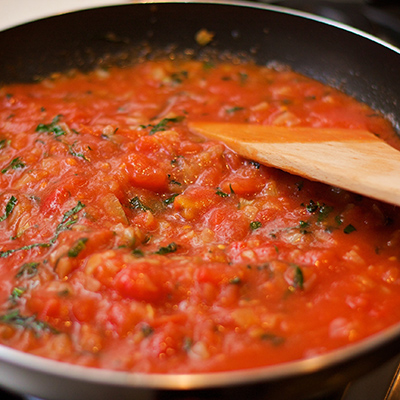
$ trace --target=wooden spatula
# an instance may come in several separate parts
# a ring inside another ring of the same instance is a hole
[[[373,198],[400,206],[400,152],[384,142],[368,131],[360,130],[325,128],[283,127],[246,124],[203,122],[190,122],[189,127],[192,132],[208,138],[222,141],[230,148],[245,157],[263,164],[276,167],[285,171],[314,180],[322,182]]]

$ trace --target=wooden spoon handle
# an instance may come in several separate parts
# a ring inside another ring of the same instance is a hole
[[[237,153],[245,157],[259,162],[266,165],[273,166],[291,173],[322,182],[400,206],[400,152],[387,144],[368,131],[347,129],[282,127],[245,124],[225,123],[191,122],[188,127],[194,132],[211,139],[220,140]]]

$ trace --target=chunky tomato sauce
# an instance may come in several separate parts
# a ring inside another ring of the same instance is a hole
[[[220,143],[203,140],[187,130],[188,120],[230,121],[295,126],[363,128],[388,139],[395,136],[389,123],[374,111],[339,92],[293,72],[250,65],[215,64],[189,61],[149,61],[124,69],[98,70],[88,74],[55,75],[36,84],[4,86],[0,91],[0,343],[22,351],[75,364],[126,371],[177,373],[230,370],[274,364],[319,355],[358,341],[400,321],[400,221],[395,207],[279,171],[239,157]]]

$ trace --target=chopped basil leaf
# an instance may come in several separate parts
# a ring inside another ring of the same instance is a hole
[[[312,200],[310,200],[309,204],[305,205],[306,208],[309,213],[315,213],[318,209],[319,205]]]
[[[341,215],[337,215],[336,217],[335,215],[335,222],[338,224],[336,225],[341,225],[343,222],[343,217]]]
[[[240,82],[242,85],[245,84],[248,78],[248,74],[247,73],[239,72],[239,76]]]
[[[217,189],[215,193],[219,196],[222,197],[227,197],[230,195],[226,193],[219,189]]]
[[[304,278],[303,273],[300,267],[296,265],[294,265],[294,276],[293,280],[295,288],[297,288],[303,290],[304,288]]]
[[[12,254],[18,251],[29,250],[38,247],[49,247],[52,245],[49,243],[35,243],[30,245],[29,245],[21,247],[21,248],[7,250],[5,251],[0,251],[0,258],[4,258],[8,257]]]
[[[48,124],[40,124],[36,127],[35,131],[37,132],[44,133],[53,133],[55,137],[58,137],[66,134],[66,132],[58,125],[57,125],[62,115],[57,115],[57,116],[53,118],[52,122]]]
[[[155,134],[157,132],[166,130],[169,123],[177,123],[182,121],[185,117],[183,116],[177,116],[179,117],[169,118],[163,118],[160,122],[155,125],[151,124],[147,125],[143,125],[140,127],[145,128],[152,128],[149,133],[151,135]]]
[[[251,164],[257,169],[261,168],[260,167],[260,163],[253,160],[251,160],[250,163]]]
[[[311,214],[317,213],[318,211],[318,222],[321,222],[327,218],[329,214],[333,211],[333,207],[329,206],[325,204],[321,204],[318,202],[314,202],[313,200],[309,200],[311,201],[306,205],[304,203],[300,204],[304,207],[306,207],[307,211]]]
[[[129,200],[129,201],[131,208],[135,209],[139,209],[143,211],[152,211],[151,209],[142,203],[138,196],[135,196],[135,197]]]
[[[160,247],[159,250],[156,251],[156,254],[163,255],[170,253],[176,252],[178,248],[177,244],[173,242],[164,247]]]
[[[305,234],[309,233],[310,232],[305,229],[311,225],[308,222],[300,220],[299,225],[300,233]]]
[[[17,202],[17,199],[13,196],[11,196],[11,197],[6,205],[5,209],[5,213],[0,217],[0,222],[4,221],[11,213],[13,210]]]
[[[192,348],[193,344],[193,339],[189,337],[184,337],[183,344],[183,350],[187,352]]]
[[[346,226],[343,231],[344,231],[345,234],[349,234],[357,230],[356,229],[353,225],[352,225],[350,224]]]
[[[154,328],[147,324],[143,324],[141,327],[141,331],[144,337],[148,337],[149,336],[154,332]]]
[[[180,194],[176,193],[174,194],[170,197],[164,200],[163,201],[164,204],[167,205],[172,204],[177,196]]]
[[[262,225],[263,224],[259,221],[253,221],[251,222],[250,223],[250,228],[251,230],[255,230],[261,227]]]
[[[283,344],[285,340],[283,337],[274,334],[268,333],[264,333],[261,335],[261,339],[264,341],[268,341],[275,346],[277,346]]]
[[[300,191],[301,191],[304,185],[304,181],[298,181],[300,182],[296,182],[296,184],[295,184],[299,192]]]
[[[78,256],[80,252],[84,250],[86,246],[86,242],[88,241],[88,238],[84,237],[76,241],[73,246],[68,252],[68,257],[73,258],[77,257]]]
[[[14,287],[9,298],[10,301],[14,303],[24,294],[27,289],[23,287]]]
[[[188,71],[183,70],[172,74],[171,77],[172,81],[177,84],[179,84],[183,83],[184,80],[188,78]]]
[[[59,225],[58,226],[57,225],[55,238],[52,239],[52,241],[57,239],[58,234],[62,231],[69,229],[70,226],[76,223],[78,218],[77,215],[85,206],[85,204],[84,204],[79,201],[78,201],[77,205],[65,213],[64,214],[62,219]]]
[[[24,168],[25,166],[25,164],[21,161],[20,157],[15,157],[7,167],[1,170],[1,173],[4,174],[10,169]]]
[[[132,253],[135,257],[139,258],[144,256],[144,252],[140,249],[134,249],[132,252]]]
[[[82,153],[78,153],[73,150],[73,147],[75,143],[72,145],[70,145],[69,148],[69,154],[73,155],[72,156],[81,158],[86,161],[89,162],[91,162],[91,160]]]
[[[207,70],[215,68],[215,63],[214,63],[211,61],[207,61],[203,62],[203,69]]]
[[[78,204],[70,210],[65,213],[60,223],[57,227],[54,237],[51,239],[49,243],[35,243],[19,248],[2,251],[0,251],[0,258],[5,258],[18,251],[29,250],[38,247],[48,247],[52,246],[57,239],[60,232],[65,230],[70,229],[70,226],[76,223],[78,219],[77,214],[86,206],[78,200]]]
[[[39,335],[45,330],[49,331],[53,333],[58,333],[58,331],[45,322],[37,319],[36,316],[24,316],[20,315],[20,310],[11,310],[8,314],[0,315],[0,322],[5,323],[16,326],[20,326],[26,329],[34,331],[35,335]]]
[[[7,139],[4,139],[0,140],[0,150],[6,147],[7,143]]]
[[[28,262],[30,263],[25,263],[20,267],[18,272],[16,275],[17,278],[22,277],[20,276],[26,275],[29,277],[31,277],[37,274],[38,272],[37,267],[38,267],[40,263],[38,262]]]
[[[239,284],[243,281],[239,278],[241,277],[237,277],[237,276],[233,278],[228,282],[231,284]]]
[[[333,211],[333,207],[323,204],[323,205],[319,207],[318,214],[318,222],[321,222],[327,218],[329,214]]]
[[[226,112],[231,114],[245,109],[243,108],[245,107],[235,106],[227,109],[226,108]]]

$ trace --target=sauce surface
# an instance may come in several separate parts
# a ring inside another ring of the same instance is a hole
[[[124,69],[98,70],[89,74],[55,75],[37,84],[8,86],[0,89],[0,337],[0,343],[30,353],[75,364],[136,372],[187,373],[250,368],[316,356],[358,341],[400,321],[400,266],[399,259],[400,223],[397,208],[332,187],[310,181],[243,159],[218,142],[207,141],[192,134],[187,127],[188,120],[206,120],[240,122],[285,126],[366,129],[395,144],[393,128],[379,114],[338,91],[293,72],[251,65],[214,64],[189,61],[146,62]]]

